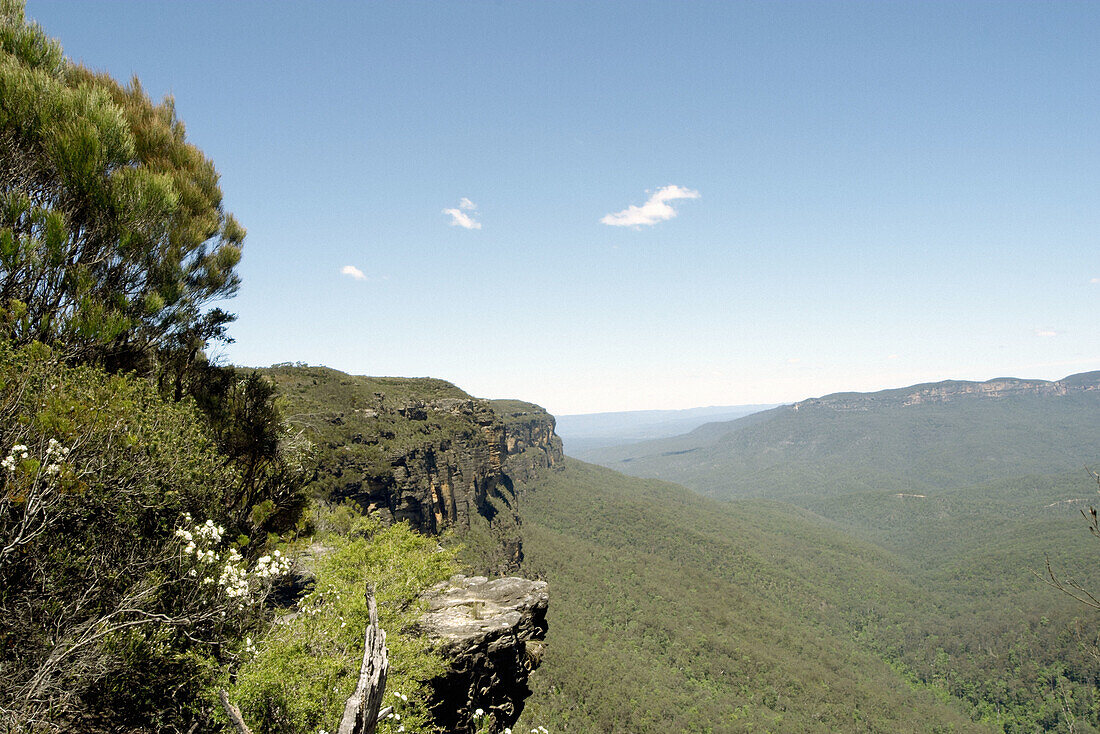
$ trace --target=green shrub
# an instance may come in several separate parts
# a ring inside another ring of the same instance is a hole
[[[147,380],[58,363],[40,344],[17,350],[0,343],[0,495],[0,648],[0,716],[17,730],[31,719],[88,731],[150,728],[161,731],[188,730],[192,724],[207,721],[212,687],[221,669],[232,664],[235,651],[257,623],[255,609],[240,610],[203,574],[188,575],[195,560],[185,556],[177,530],[210,520],[215,527],[225,524],[225,506],[235,491],[236,478],[208,434],[205,423],[191,404],[166,402]],[[207,572],[221,569],[210,561]]]
[[[380,731],[430,731],[424,700],[424,683],[444,670],[443,660],[414,628],[424,604],[418,598],[426,588],[453,575],[457,569],[452,552],[440,551],[436,540],[419,535],[403,523],[384,528],[377,520],[366,518],[353,519],[339,508],[314,523],[319,527],[334,527],[351,535],[326,534],[311,549],[317,558],[315,589],[300,601],[297,612],[278,621],[270,633],[259,642],[256,657],[241,667],[231,696],[256,734],[298,734],[302,732],[335,731],[346,700],[355,689],[363,653],[364,631],[369,621],[365,593],[368,583],[374,586],[382,629],[386,631],[390,665],[386,704],[394,704],[400,717],[386,720]]]

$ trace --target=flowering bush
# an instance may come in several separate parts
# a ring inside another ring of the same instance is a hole
[[[268,592],[272,581],[290,570],[290,560],[278,550],[257,559],[250,570],[247,566],[241,553],[234,547],[218,551],[225,531],[224,526],[217,526],[211,519],[202,524],[177,529],[174,534],[184,545],[181,551],[183,561],[191,566],[186,572],[189,577],[197,579],[201,585],[216,587],[215,593],[220,595],[239,611],[243,611],[246,606]],[[189,512],[183,517],[188,526],[194,521]]]
[[[66,367],[39,346],[15,350],[0,342],[0,605],[6,612],[0,618],[0,731],[31,730],[27,722],[93,720],[114,731],[211,729],[211,694],[226,668],[252,656],[261,620],[258,603],[287,564],[282,554],[256,558],[262,538],[247,546],[227,547],[227,538],[241,535],[240,526],[230,531],[225,509],[239,481],[234,468],[218,452],[201,417],[189,405],[164,401],[149,382],[85,367]]]

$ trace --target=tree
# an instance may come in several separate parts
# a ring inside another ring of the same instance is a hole
[[[0,731],[209,731],[214,682],[247,655],[264,613],[257,607],[276,568],[285,568],[270,533],[292,529],[305,503],[296,448],[288,447],[270,383],[207,363],[203,351],[210,339],[222,339],[232,317],[211,303],[234,294],[244,231],[223,208],[215,167],[187,138],[170,99],[154,105],[135,78],[128,86],[71,63],[37,25],[26,22],[22,0],[0,0],[0,651]]]
[[[0,330],[16,344],[43,341],[68,358],[98,361],[111,368],[148,369],[162,354],[183,351],[193,355],[211,338],[221,338],[231,317],[219,309],[205,310],[214,300],[234,295],[239,283],[236,271],[245,231],[223,207],[216,169],[198,148],[188,143],[171,98],[154,105],[135,79],[125,86],[66,60],[59,45],[24,17],[23,0],[0,0]]]

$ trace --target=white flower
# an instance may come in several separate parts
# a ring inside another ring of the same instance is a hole
[[[485,713],[483,709],[479,708],[477,709],[476,709],[474,713],[475,717],[480,717],[484,716]]]

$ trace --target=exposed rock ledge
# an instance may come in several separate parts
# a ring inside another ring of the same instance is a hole
[[[547,629],[546,614],[549,599],[546,582],[510,577],[489,580],[483,576],[467,577],[459,575],[432,588],[426,595],[430,606],[420,622],[426,633],[442,647],[451,664],[449,672],[433,682],[430,706],[437,725],[447,732],[475,732],[474,713],[479,708],[494,716],[494,733],[513,726],[531,692],[527,685],[530,672],[538,666]]]

